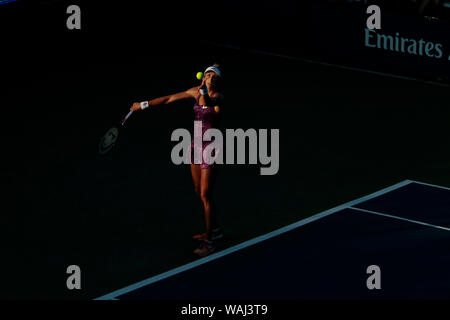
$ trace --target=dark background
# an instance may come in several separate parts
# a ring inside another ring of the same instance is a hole
[[[289,2],[289,10],[270,3],[252,2],[183,2],[145,3],[138,1],[115,4],[105,1],[20,1],[0,6],[0,26],[2,42],[1,103],[5,120],[1,128],[3,147],[2,167],[4,258],[2,268],[6,277],[3,283],[2,297],[8,299],[42,299],[93,298],[128,283],[193,259],[190,237],[203,229],[201,206],[195,200],[189,169],[172,165],[170,159],[170,133],[178,127],[192,128],[192,103],[179,103],[170,108],[161,108],[134,118],[130,125],[128,138],[119,154],[104,159],[97,155],[97,144],[103,133],[126,113],[131,103],[183,90],[198,84],[194,77],[195,73],[216,62],[223,63],[223,71],[230,74],[223,90],[230,92],[243,85],[246,77],[251,77],[247,89],[251,92],[265,81],[257,77],[262,74],[265,62],[233,52],[226,52],[205,46],[207,41],[252,45],[273,40],[274,47],[287,37],[285,23],[295,23],[296,4]],[[255,214],[271,203],[270,193],[278,189],[279,176],[267,177],[260,187],[267,201],[258,205],[252,204],[257,194],[249,190],[260,176],[257,166],[234,166],[232,173],[235,178],[222,185],[224,195],[230,189],[243,191],[221,201],[233,203],[228,219],[236,219],[243,211],[256,209]],[[247,111],[237,110],[223,117],[236,120],[230,127],[257,128],[279,128],[280,124],[270,124],[269,114],[253,102]],[[69,264],[79,264],[83,273],[83,288],[80,292],[68,291],[65,286],[66,269]],[[71,31],[66,28],[66,7],[77,3],[81,8],[82,30]],[[247,216],[241,232],[224,243],[223,248],[255,234],[251,227],[254,216]],[[140,272],[123,269],[129,262],[139,266]],[[247,96],[246,103],[254,98],[241,91],[231,101]],[[267,221],[264,228],[268,231],[274,227]],[[183,261],[179,260],[178,249],[183,252]],[[154,271],[148,270],[149,265],[158,266]],[[282,83],[278,75],[274,83]],[[150,246],[157,250],[149,254]],[[118,283],[113,278],[126,280]],[[288,14],[290,21],[283,19]]]
[[[449,186],[448,88],[390,78],[295,60],[264,56],[248,52],[246,48],[258,48],[313,59],[311,44],[312,34],[311,17],[309,4],[289,1],[243,1],[145,4],[137,1],[113,5],[105,1],[61,1],[17,2],[0,6],[1,54],[2,160],[2,252],[2,299],[91,299],[194,260],[190,236],[203,230],[201,207],[195,197],[188,167],[173,165],[170,160],[170,134],[175,128],[192,128],[192,102],[181,102],[132,116],[122,149],[112,157],[102,158],[97,155],[97,143],[104,132],[126,113],[131,103],[183,90],[198,84],[195,74],[214,62],[222,63],[224,74],[224,90],[227,100],[223,121],[224,128],[280,128],[280,172],[274,176],[259,176],[259,166],[224,166],[220,168],[216,194],[219,216],[227,236],[218,246],[223,249],[405,179],[414,179]],[[79,4],[82,11],[82,31],[68,31],[65,25],[67,4]],[[65,286],[67,265],[78,264],[82,271],[82,291],[68,291]],[[238,45],[244,50],[225,49],[204,44],[208,41]]]

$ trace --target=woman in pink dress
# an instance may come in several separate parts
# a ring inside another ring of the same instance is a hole
[[[185,91],[174,94],[153,99],[149,101],[139,102],[134,103],[130,110],[136,111],[159,105],[167,104],[184,99],[195,99],[194,109],[195,117],[195,121],[201,121],[202,129],[202,136],[209,128],[218,128],[221,108],[224,98],[222,94],[219,90],[219,85],[221,74],[220,67],[216,64],[209,67],[205,70],[201,85],[189,89]],[[193,137],[191,145],[191,162],[190,166],[196,194],[199,196],[203,204],[206,227],[206,232],[192,236],[194,239],[199,241],[199,247],[193,252],[200,256],[205,256],[215,251],[215,246],[213,241],[223,236],[221,228],[218,223],[215,213],[212,209],[211,196],[214,179],[215,168],[214,164],[208,164],[202,156],[201,163],[197,164],[193,161],[195,152],[203,152],[205,148],[210,142],[202,142],[201,151],[199,147],[195,148]]]

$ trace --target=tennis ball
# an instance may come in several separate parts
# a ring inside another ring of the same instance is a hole
[[[203,72],[199,72],[196,74],[196,78],[199,80],[203,78]]]

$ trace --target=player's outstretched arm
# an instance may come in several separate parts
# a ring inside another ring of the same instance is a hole
[[[173,102],[185,99],[193,98],[195,99],[198,91],[198,87],[194,87],[185,91],[165,96],[156,98],[149,101],[139,102],[135,102],[130,109],[131,110],[133,111],[142,110],[148,107],[160,105],[173,103]]]

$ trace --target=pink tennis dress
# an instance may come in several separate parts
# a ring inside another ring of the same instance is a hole
[[[196,100],[196,102],[193,108],[195,115],[195,121],[200,121],[202,128],[201,132],[202,136],[201,137],[195,136],[195,129],[194,132],[194,137],[191,142],[191,163],[195,163],[194,160],[195,160],[194,156],[195,152],[202,154],[201,161],[200,165],[201,169],[206,169],[213,168],[215,163],[208,164],[205,159],[207,156],[204,152],[205,148],[212,142],[210,141],[202,141],[199,145],[195,146],[194,141],[195,138],[200,139],[204,138],[204,133],[209,129],[213,128],[218,129],[219,123],[219,113],[214,110],[214,107],[208,106],[201,106],[199,103],[200,93]],[[216,159],[220,151],[221,150],[216,149],[211,153],[211,159]],[[200,132],[198,129],[198,133]]]

